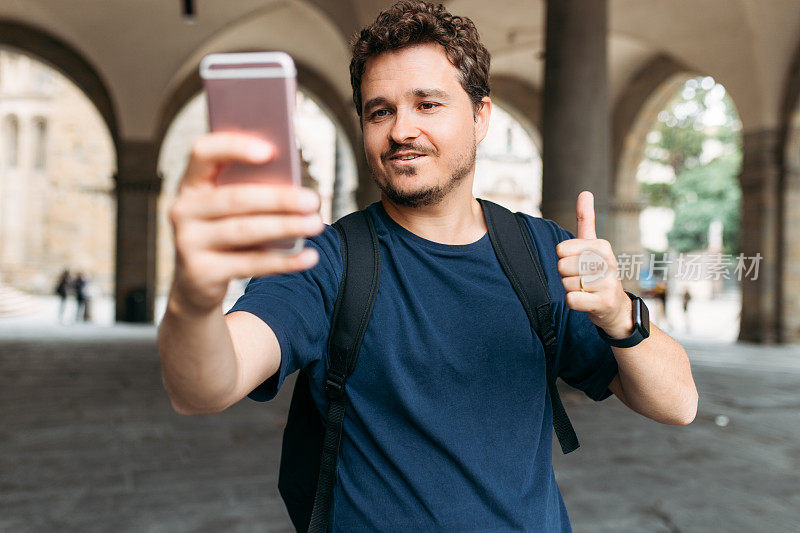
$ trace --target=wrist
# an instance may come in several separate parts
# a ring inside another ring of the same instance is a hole
[[[646,306],[640,298],[631,293],[625,292],[629,299],[630,304],[623,306],[623,311],[629,308],[631,320],[633,327],[629,330],[624,329],[629,325],[620,322],[611,326],[612,331],[610,332],[604,330],[598,326],[597,330],[603,340],[613,347],[622,348],[629,348],[637,345],[650,336],[649,314]],[[627,333],[627,336],[615,336]]]
[[[633,332],[635,325],[632,316],[632,302],[629,297],[625,294],[624,301],[618,312],[614,321],[607,325],[600,326],[608,336],[617,339],[621,339],[629,337]]]
[[[205,299],[199,296],[195,293],[192,297],[192,291],[187,291],[180,288],[178,283],[174,282],[170,290],[167,302],[166,312],[174,316],[190,318],[196,318],[209,315],[216,311],[221,306],[221,301],[217,302],[216,299]]]

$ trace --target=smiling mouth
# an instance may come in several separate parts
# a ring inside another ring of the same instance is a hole
[[[404,162],[413,161],[426,156],[422,154],[414,154],[412,155],[407,155],[391,157],[389,161],[398,162]]]

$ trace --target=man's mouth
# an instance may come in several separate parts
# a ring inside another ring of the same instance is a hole
[[[389,158],[390,161],[399,162],[403,162],[412,161],[426,156],[423,154],[399,154]]]

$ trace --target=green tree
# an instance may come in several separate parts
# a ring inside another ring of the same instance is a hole
[[[738,182],[738,175],[741,164],[741,144],[740,123],[733,103],[722,87],[709,78],[695,78],[687,81],[679,92],[659,114],[658,122],[649,135],[645,155],[648,160],[671,167],[675,177],[671,182],[641,183],[642,193],[650,205],[671,208],[675,214],[673,227],[668,236],[669,246],[680,253],[707,247],[709,228],[714,219],[723,223],[723,240],[725,253],[735,253],[739,235],[741,194]]]

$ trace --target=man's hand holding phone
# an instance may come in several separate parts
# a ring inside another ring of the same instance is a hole
[[[315,249],[307,248],[296,254],[289,254],[284,250],[263,247],[268,242],[320,234],[324,228],[319,212],[320,197],[312,190],[287,184],[241,183],[217,184],[217,177],[223,165],[232,163],[265,164],[275,157],[275,147],[255,136],[230,132],[214,132],[203,135],[194,143],[187,168],[180,184],[177,198],[169,213],[173,228],[176,254],[174,279],[170,299],[185,313],[207,313],[222,304],[230,279],[305,270],[313,266],[320,260]]]

